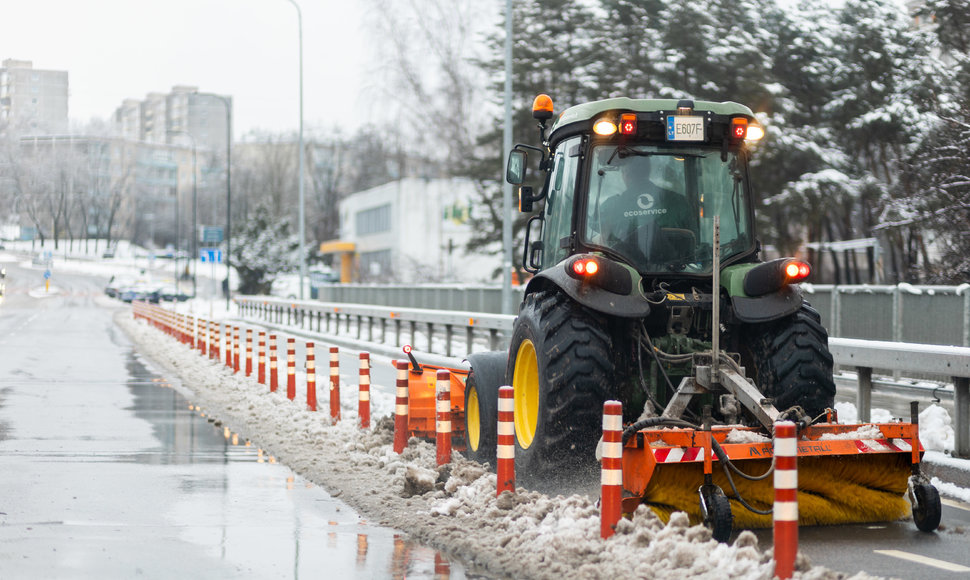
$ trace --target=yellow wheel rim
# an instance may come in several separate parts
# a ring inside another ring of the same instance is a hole
[[[539,383],[537,357],[534,344],[529,340],[523,340],[516,355],[513,378],[514,398],[514,420],[516,437],[520,446],[525,449],[531,445],[535,436],[538,417],[539,395]]]
[[[469,395],[466,402],[466,409],[467,435],[470,449],[474,451],[478,451],[480,444],[481,431],[479,402],[476,389],[473,386],[469,391]]]

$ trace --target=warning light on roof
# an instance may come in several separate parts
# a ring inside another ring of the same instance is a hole
[[[637,124],[636,115],[633,113],[625,113],[621,115],[619,128],[619,132],[623,135],[635,135],[637,130]]]
[[[748,128],[748,119],[741,117],[734,117],[731,126],[732,137],[737,140],[745,139]]]
[[[617,125],[608,119],[600,119],[594,123],[593,130],[597,135],[608,136],[615,134],[617,131]]]
[[[544,120],[553,117],[553,103],[551,97],[545,94],[540,94],[534,99],[533,106],[533,118]]]
[[[748,127],[745,139],[748,141],[757,141],[763,138],[765,134],[764,128],[760,125],[756,124],[750,124]]]

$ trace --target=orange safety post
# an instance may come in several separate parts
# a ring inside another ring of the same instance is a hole
[[[402,453],[407,444],[408,436],[408,381],[409,363],[406,361],[396,361],[397,372],[395,416],[393,450],[397,453]]]
[[[442,368],[436,372],[436,462],[440,466],[451,462],[451,401],[450,397],[451,381],[451,372]]]
[[[512,386],[501,386],[499,390],[497,413],[498,422],[497,427],[497,488],[496,495],[500,495],[504,491],[515,492],[514,443],[514,391]]]
[[[232,368],[232,329],[231,325],[227,324],[225,326],[225,343],[226,365],[227,367]]]
[[[306,342],[306,370],[307,392],[307,406],[313,411],[317,410],[315,367],[314,342]]]
[[[253,332],[251,328],[247,328],[245,332],[246,340],[245,348],[246,352],[245,369],[245,377],[251,377],[253,370]]]
[[[339,369],[339,351],[338,347],[330,347],[330,390],[329,394],[330,412],[330,416],[333,423],[339,422],[341,417],[340,406]]]
[[[235,373],[238,373],[240,369],[240,356],[241,352],[240,329],[238,326],[233,326],[233,369]]]
[[[265,331],[258,331],[258,338],[257,367],[257,382],[260,384],[266,384],[266,376],[265,372],[266,368],[266,335]]]
[[[211,341],[209,354],[210,358],[218,361],[221,360],[221,325],[214,321],[210,323],[210,339]]]
[[[206,356],[208,344],[208,321],[204,319],[198,319],[199,339],[197,342],[197,347],[201,356]]]
[[[621,516],[622,484],[622,404],[617,401],[605,401],[603,412],[603,432],[601,478],[601,537],[605,539],[613,535],[617,524]]]
[[[269,334],[270,380],[270,391],[273,392],[277,391],[278,387],[278,368],[277,353],[276,334]]]
[[[792,577],[798,546],[797,464],[797,443],[796,426],[792,421],[777,422],[774,427],[774,454],[775,468],[774,477],[775,497],[773,509],[773,533],[775,568],[775,577],[785,580]]]
[[[295,338],[287,338],[287,398],[291,400],[295,399],[295,346]]]
[[[359,401],[358,410],[360,427],[365,429],[370,427],[370,362],[369,353],[363,352],[359,354],[360,367],[359,382]]]

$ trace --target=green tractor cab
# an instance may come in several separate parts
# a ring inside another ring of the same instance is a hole
[[[511,383],[515,392],[516,464],[526,478],[596,468],[593,451],[598,442],[603,401],[614,399],[622,402],[626,422],[661,413],[675,395],[679,381],[694,375],[699,355],[722,349],[778,409],[811,418],[833,405],[835,390],[826,333],[817,314],[803,299],[796,284],[810,276],[810,265],[793,258],[761,262],[748,169],[749,145],[765,134],[751,110],[737,103],[616,98],[573,106],[552,120],[552,100],[541,94],[533,108],[540,127],[540,146],[516,145],[509,156],[506,179],[519,187],[519,209],[533,214],[527,229],[522,265],[534,275],[527,285],[506,357],[470,355],[472,371],[467,384],[484,409],[493,409],[498,385]],[[716,423],[756,424],[730,397],[697,396],[684,411],[685,418],[698,419],[708,405]],[[467,426],[490,441],[495,418],[479,412],[479,425]],[[526,185],[531,167],[538,167],[538,188]],[[488,461],[490,453],[469,448],[471,456]]]

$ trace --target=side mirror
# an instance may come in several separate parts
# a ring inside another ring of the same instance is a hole
[[[510,152],[508,160],[506,176],[506,181],[511,184],[516,185],[520,185],[525,181],[525,177],[527,164],[527,152],[515,149]]]

